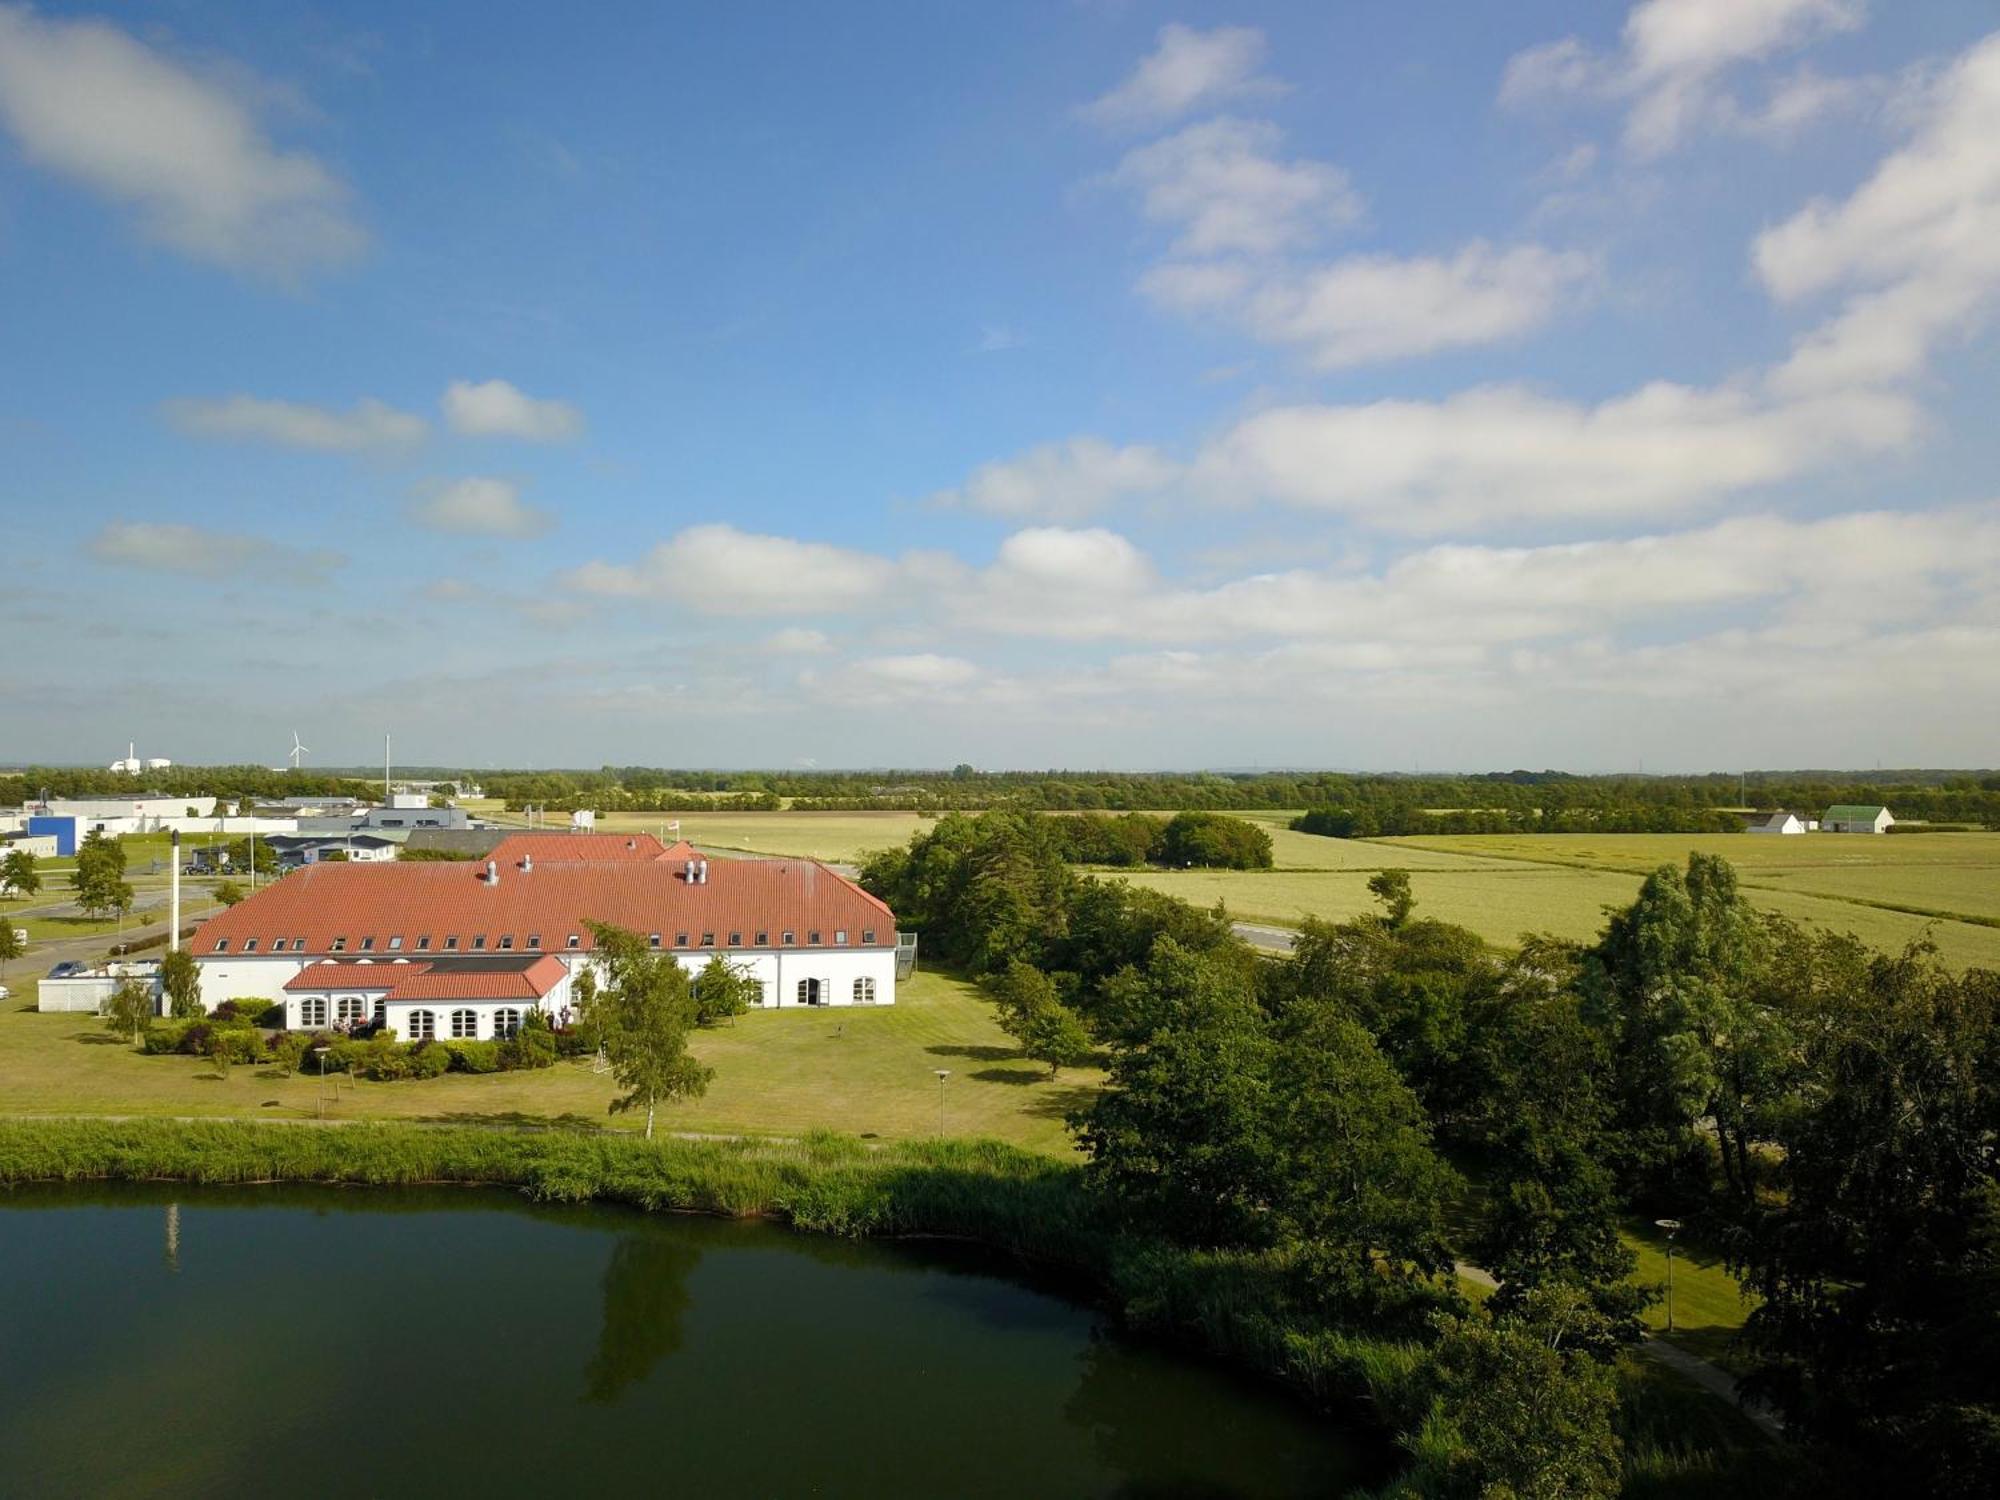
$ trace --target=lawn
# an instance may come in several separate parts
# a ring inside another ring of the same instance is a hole
[[[886,1140],[934,1134],[938,1128],[938,1067],[952,1070],[943,1090],[947,1134],[989,1136],[1053,1154],[1069,1150],[1061,1114],[1094,1094],[1100,1075],[1077,1069],[1050,1083],[1045,1068],[1020,1058],[974,985],[926,971],[899,985],[895,1007],[780,1011],[747,1015],[734,1025],[699,1034],[692,1050],[717,1071],[706,1097],[662,1112],[661,1129],[702,1133],[791,1135],[818,1126]],[[16,999],[0,1015],[0,1112],[19,1114],[242,1116],[270,1119],[315,1118],[332,1081],[240,1066],[221,1079],[204,1059],[140,1056],[85,1016],[24,1011]],[[341,1084],[332,1119],[395,1118],[461,1122],[542,1120],[569,1115],[632,1129],[643,1117],[606,1115],[614,1083],[584,1063],[565,1062],[548,1071],[477,1076],[454,1074],[423,1082]]]
[[[1674,1330],[1670,1342],[1741,1375],[1750,1365],[1742,1350],[1733,1346],[1733,1339],[1756,1302],[1745,1296],[1716,1253],[1682,1239],[1673,1246]],[[1665,1233],[1649,1223],[1635,1220],[1622,1231],[1621,1238],[1639,1257],[1633,1280],[1663,1287],[1667,1278]],[[1648,1327],[1663,1334],[1668,1320],[1664,1297],[1647,1310],[1643,1318]]]

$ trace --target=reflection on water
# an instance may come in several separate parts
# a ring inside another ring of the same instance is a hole
[[[647,1377],[658,1363],[681,1346],[683,1319],[690,1302],[687,1280],[702,1252],[683,1235],[622,1235],[614,1244],[602,1277],[603,1312],[597,1350],[587,1369],[584,1388],[587,1400],[613,1402],[624,1388]]]
[[[90,1188],[0,1190],[0,1495],[165,1495],[552,1496],[634,1485],[713,1496],[1273,1497],[1324,1495],[1381,1479],[1388,1458],[1379,1442],[1346,1434],[1267,1389],[1119,1338],[1091,1310],[993,1273],[991,1260],[789,1234],[774,1227],[579,1207],[537,1208],[493,1190]]]

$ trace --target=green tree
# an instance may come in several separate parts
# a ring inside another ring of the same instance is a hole
[[[1410,1477],[1409,1492],[1429,1496],[1477,1496],[1508,1500],[1576,1500],[1617,1495],[1621,1486],[1622,1446],[1613,1427],[1618,1398],[1611,1369],[1590,1352],[1604,1344],[1595,1311],[1574,1288],[1554,1288],[1534,1293],[1517,1314],[1494,1317],[1482,1312],[1445,1322],[1430,1359],[1434,1399],[1421,1430],[1404,1438],[1419,1455],[1419,1473]]]
[[[233,1059],[231,1039],[227,1030],[219,1027],[212,1031],[207,1040],[206,1054],[218,1077],[225,1080],[229,1077],[231,1064]]]
[[[589,922],[604,979],[584,995],[590,1029],[600,1041],[616,1081],[627,1092],[609,1105],[614,1114],[644,1107],[647,1139],[653,1136],[657,1107],[662,1103],[703,1094],[713,1073],[686,1053],[687,1036],[695,1021],[695,1004],[686,972],[671,954],[653,952],[642,936],[605,923]]]
[[[307,1045],[307,1038],[302,1034],[290,1031],[283,1031],[273,1038],[270,1045],[270,1052],[273,1063],[283,1075],[290,1076],[297,1071]]]
[[[104,1013],[107,1028],[126,1037],[136,1045],[150,1024],[154,1009],[152,998],[148,989],[135,980],[127,979],[116,986],[107,1000]]]
[[[1384,920],[1390,928],[1400,928],[1407,920],[1415,904],[1409,871],[1399,868],[1380,870],[1367,880],[1367,889],[1385,907]]]
[[[165,954],[161,964],[161,982],[168,1004],[168,1013],[175,1019],[197,1018],[205,1013],[200,994],[200,966],[187,948],[179,946]]]
[[[134,899],[133,889],[124,879],[126,857],[122,845],[94,830],[79,847],[72,879],[79,908],[88,916],[98,917],[113,913],[122,914],[130,910]]]
[[[1271,867],[1273,859],[1271,838],[1265,829],[1247,820],[1212,812],[1182,812],[1170,820],[1161,834],[1156,859],[1172,867],[1192,866],[1246,869]]]
[[[1798,1026],[1808,1084],[1778,1120],[1775,1188],[1744,1219],[1732,1257],[1762,1299],[1745,1328],[1763,1364],[1752,1386],[1777,1401],[1793,1428],[1833,1448],[1869,1492],[1967,1496],[2000,1492],[2000,1184],[2000,974],[1977,970],[1954,976],[1922,945],[1895,957],[1866,954],[1849,940],[1822,938],[1818,1004],[1810,1023]]]
[[[1049,1065],[1053,1080],[1063,1066],[1078,1066],[1089,1060],[1093,1050],[1091,1034],[1080,1016],[1063,1002],[1051,978],[1029,965],[1016,961],[1000,974],[990,978],[987,985],[999,1008],[1001,1028],[1021,1044],[1025,1056]]]
[[[719,953],[714,955],[692,981],[695,1006],[695,1021],[698,1026],[711,1026],[722,1020],[743,1014],[754,1004],[762,1002],[762,983],[745,968],[734,965]]]
[[[32,896],[41,890],[41,880],[35,855],[26,849],[12,849],[0,861],[0,889],[19,897]]]
[[[26,943],[16,934],[19,930],[15,928],[12,918],[0,913],[0,974],[4,974],[5,966],[26,952]]]
[[[219,882],[214,888],[214,894],[218,902],[227,907],[232,907],[246,899],[247,891],[235,881],[226,879]]]

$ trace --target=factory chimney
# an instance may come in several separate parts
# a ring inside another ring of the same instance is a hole
[[[167,938],[167,952],[178,951],[181,921],[181,874],[180,831],[176,829],[171,833],[170,850],[171,871],[170,876],[170,920]]]

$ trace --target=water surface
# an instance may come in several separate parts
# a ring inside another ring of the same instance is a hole
[[[731,1496],[1296,1497],[1329,1495],[1383,1477],[1382,1449],[1264,1386],[1115,1335],[1099,1314],[965,1255],[827,1240],[768,1226],[597,1209],[541,1209],[488,1190],[175,1189],[137,1187],[0,1189],[0,1493],[18,1495],[559,1496],[584,1492]]]

